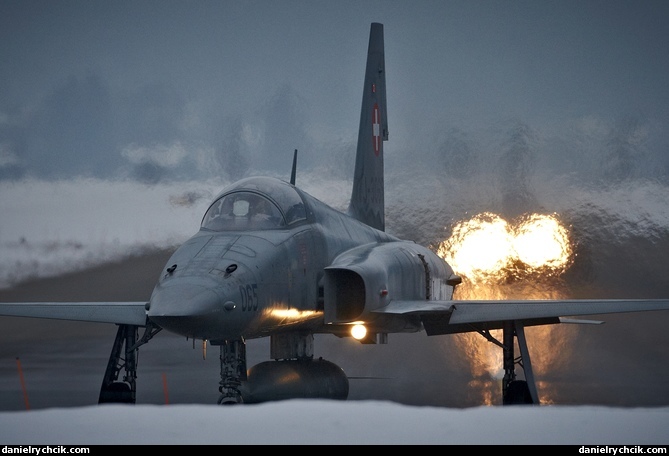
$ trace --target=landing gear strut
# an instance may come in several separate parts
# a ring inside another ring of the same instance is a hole
[[[242,382],[247,380],[246,356],[246,345],[243,339],[228,341],[222,342],[220,346],[220,369],[221,379],[219,383],[219,391],[221,395],[218,400],[218,404],[223,405],[240,404],[244,402],[240,389]]]
[[[98,403],[125,403],[134,404],[136,400],[136,388],[138,347],[146,342],[162,329],[149,323],[142,338],[138,341],[138,326],[122,324],[119,325],[102,384]],[[118,380],[121,370],[125,372],[122,382]]]
[[[539,404],[538,396],[531,366],[529,353],[524,332],[524,327],[521,321],[505,321],[503,328],[503,365],[505,373],[502,384],[503,401],[503,405],[532,404]],[[515,364],[520,365],[523,369],[525,376],[525,380],[516,380]],[[521,355],[517,358],[514,357],[514,337],[516,337]]]
[[[129,325],[119,325],[101,388],[98,403],[130,403],[134,404],[136,399],[136,378],[137,354],[135,350],[129,350],[128,347],[134,346],[137,340],[138,331],[137,326]],[[119,374],[122,369],[126,370],[122,381],[118,381]],[[124,344],[126,348],[125,353],[125,358],[122,358],[122,352]]]
[[[527,345],[522,321],[517,320],[513,321],[505,321],[503,324],[503,340],[501,343],[491,335],[488,330],[480,330],[479,333],[489,341],[499,346],[503,349],[503,366],[505,373],[502,382],[502,387],[503,405],[534,404],[539,404],[538,395],[531,366],[529,351]],[[517,380],[515,369],[516,364],[520,365],[524,372],[525,380]],[[514,338],[516,338],[520,352],[520,356],[516,358],[514,354]]]

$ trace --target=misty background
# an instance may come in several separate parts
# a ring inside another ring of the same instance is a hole
[[[6,0],[0,6],[0,175],[4,181],[24,178],[65,179],[80,176],[154,183],[172,179],[238,178],[253,172],[289,173],[293,149],[299,149],[301,171],[325,165],[332,172],[349,179],[356,137],[370,21],[384,23],[385,33],[390,140],[386,145],[387,168],[393,173],[411,163],[442,176],[464,177],[492,170],[515,181],[533,177],[531,165],[593,184],[632,178],[663,178],[667,171],[669,92],[665,77],[669,70],[668,29],[669,5],[661,1],[417,1],[243,1],[66,1]]]
[[[633,238],[641,243],[642,257],[621,257],[626,262],[660,255],[656,243],[666,235],[669,219],[667,198],[669,91],[665,76],[669,73],[669,5],[662,1],[510,1],[344,1],[340,2],[268,1],[5,1],[0,4],[0,182],[4,195],[0,243],[24,243],[36,237],[76,243],[83,241],[42,223],[30,228],[15,218],[35,192],[42,192],[42,210],[55,205],[56,220],[78,189],[88,184],[126,186],[106,190],[119,196],[111,217],[128,217],[134,194],[162,193],[172,208],[191,205],[193,224],[172,229],[171,239],[192,235],[210,198],[229,182],[251,174],[271,174],[288,179],[293,150],[298,149],[298,184],[337,207],[345,207],[349,198],[370,21],[384,23],[390,140],[385,143],[387,231],[433,246],[444,240],[455,222],[488,210],[510,219],[528,212],[558,213],[569,226],[580,254],[598,252],[598,241],[614,244]],[[84,220],[90,244],[95,230],[112,223]],[[72,183],[60,198],[44,185]],[[660,277],[638,274],[644,288]],[[133,217],[140,231],[152,221]],[[590,259],[585,273],[596,276]],[[154,199],[154,207],[165,206],[165,199]]]
[[[669,297],[669,153],[669,46],[669,3],[662,1],[336,1],[65,1],[4,0],[0,7],[0,284],[3,288],[159,249],[170,249],[194,233],[210,201],[227,183],[248,175],[267,174],[289,179],[293,150],[298,149],[297,184],[334,207],[345,208],[350,194],[370,22],[384,23],[390,141],[384,144],[386,175],[386,228],[390,233],[438,248],[457,222],[489,210],[511,221],[529,212],[556,213],[570,231],[575,253],[572,266],[560,277],[540,278],[522,286],[566,297]],[[570,368],[596,368],[598,377],[619,378],[632,372],[650,386],[634,389],[615,383],[621,392],[616,399],[600,397],[592,378],[561,376],[567,361],[545,360],[541,376],[554,384],[589,383],[588,389],[551,397],[557,401],[632,404],[669,404],[665,383],[669,345],[661,318],[614,319],[610,345],[598,346],[592,329],[565,329],[573,356]],[[375,347],[376,355],[346,341],[321,345],[320,354],[348,368],[345,353],[354,353],[358,362],[349,375],[392,376],[411,397],[393,391],[389,397],[403,402],[467,405],[482,403],[495,376],[469,364],[460,345],[452,341],[426,342],[425,334],[392,336],[411,343]],[[478,392],[434,398],[444,387],[414,374],[425,367],[415,356],[417,346],[428,360],[461,353],[451,364],[429,366],[439,374]],[[214,353],[206,375],[191,380],[215,389],[218,368]],[[374,386],[352,398],[386,397]],[[634,365],[638,342],[650,362]],[[596,351],[598,363],[585,358],[576,347]],[[96,369],[91,389],[95,401],[100,375]],[[15,371],[13,351],[4,370]],[[103,357],[108,356],[109,337],[104,337]]]

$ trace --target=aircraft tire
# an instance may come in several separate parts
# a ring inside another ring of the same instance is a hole
[[[523,380],[515,380],[510,382],[507,388],[504,399],[504,405],[510,405],[531,404],[533,403],[532,399],[527,382]]]
[[[134,403],[133,395],[130,387],[127,383],[121,382],[113,382],[106,387],[102,392],[100,398],[100,403]]]
[[[223,395],[219,398],[218,403],[218,405],[232,405],[243,404],[243,399],[241,395],[231,396],[223,396]]]

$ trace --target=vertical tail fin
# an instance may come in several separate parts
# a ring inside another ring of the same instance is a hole
[[[370,33],[359,130],[353,188],[348,213],[353,217],[377,229],[385,230],[383,141],[388,140],[386,97],[383,25],[379,23],[372,23]]]

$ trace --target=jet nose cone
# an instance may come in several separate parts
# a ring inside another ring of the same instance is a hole
[[[166,330],[189,337],[200,338],[207,338],[208,327],[212,322],[218,320],[217,315],[225,310],[224,301],[214,290],[202,285],[187,283],[173,283],[168,286],[163,286],[155,290],[151,297],[147,314],[150,319]]]

